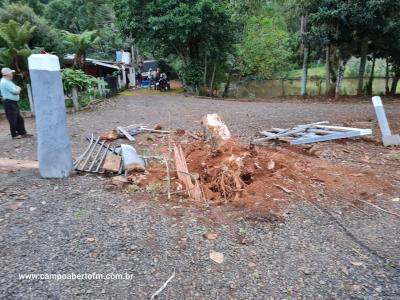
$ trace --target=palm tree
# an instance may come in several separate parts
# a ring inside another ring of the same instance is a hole
[[[11,20],[7,23],[0,24],[0,41],[3,41],[6,47],[0,48],[0,64],[11,67],[15,68],[21,76],[23,80],[27,77],[27,72],[28,68],[27,63],[27,59],[31,52],[30,48],[28,47],[28,43],[32,37],[32,33],[33,33],[36,27],[27,22],[21,25],[13,20]]]
[[[100,40],[97,34],[97,31],[85,31],[80,34],[74,34],[64,30],[64,34],[67,42],[75,52],[75,56],[73,62],[73,69],[83,69],[86,57],[86,51],[91,48],[94,48]]]

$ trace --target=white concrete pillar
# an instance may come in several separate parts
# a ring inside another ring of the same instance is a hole
[[[73,166],[71,148],[68,131],[63,87],[58,56],[46,54],[33,54],[28,59],[31,82],[35,109],[38,144],[38,151],[39,168],[41,176],[45,178],[63,178],[69,176]]]

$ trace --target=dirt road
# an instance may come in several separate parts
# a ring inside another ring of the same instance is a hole
[[[219,207],[190,206],[184,198],[179,202],[169,202],[164,199],[151,199],[145,194],[131,191],[117,192],[110,190],[109,179],[90,175],[75,175],[65,180],[42,180],[35,171],[23,171],[14,173],[0,172],[0,298],[5,299],[148,299],[175,271],[176,275],[161,294],[161,299],[264,299],[269,298],[398,299],[400,295],[400,219],[396,214],[400,215],[398,159],[389,159],[398,153],[396,149],[385,149],[373,141],[340,142],[321,145],[321,159],[337,164],[352,164],[376,174],[391,184],[390,195],[373,194],[374,204],[394,214],[389,214],[369,205],[356,205],[338,200],[327,203],[310,202],[305,199],[290,199],[282,218],[277,219],[267,215],[248,214],[235,218],[238,209],[233,206]],[[224,117],[233,134],[245,140],[261,129],[287,126],[325,120],[341,124],[369,124],[376,129],[373,110],[370,103],[363,103],[265,102],[220,101],[171,95],[118,97],[97,106],[91,110],[69,115],[68,119],[74,154],[79,154],[86,143],[84,138],[92,133],[100,133],[116,126],[137,123],[161,123],[166,127],[198,130],[201,116],[215,111]],[[10,140],[6,121],[0,121],[0,158],[35,159],[35,140]],[[124,276],[129,279],[43,280],[19,279],[20,275],[33,274],[95,274],[106,277]],[[400,103],[394,102],[386,106],[390,119],[395,121],[400,112]],[[219,264],[210,260],[209,253],[214,250],[224,254],[224,262]],[[211,231],[219,234],[216,240],[205,240],[203,234]],[[28,118],[26,126],[34,133],[34,120]],[[361,192],[356,196],[363,200],[371,200]]]

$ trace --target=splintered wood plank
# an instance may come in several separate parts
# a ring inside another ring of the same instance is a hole
[[[195,200],[199,201],[203,200],[203,195],[201,189],[197,180],[196,180],[194,185],[192,182],[192,177],[189,172],[184,154],[182,149],[181,146],[177,147],[174,143],[174,153],[176,169],[177,175],[178,175],[178,179],[182,181],[186,188],[188,195]]]
[[[130,141],[135,141],[135,139],[125,128],[121,127],[117,127],[118,130]]]
[[[0,158],[0,168],[8,170],[28,169],[38,169],[39,167],[38,161],[28,160],[21,160],[4,158]]]

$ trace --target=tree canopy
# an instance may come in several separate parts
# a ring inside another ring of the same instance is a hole
[[[225,93],[229,88],[231,82],[248,78],[279,79],[284,80],[293,69],[302,69],[301,94],[307,95],[308,67],[321,63],[325,64],[324,80],[327,94],[340,95],[341,85],[346,68],[352,67],[351,74],[358,77],[357,94],[372,94],[375,62],[382,59],[386,64],[386,92],[395,93],[400,76],[400,0],[359,0],[353,1],[331,0],[222,0],[147,0],[0,0],[0,25],[14,21],[21,27],[28,22],[34,29],[26,46],[34,51],[40,47],[63,58],[66,52],[77,54],[74,66],[81,69],[83,59],[88,55],[93,58],[115,60],[115,51],[135,47],[142,57],[159,59],[171,65],[188,90],[207,93],[225,82]],[[8,50],[8,45],[0,39],[0,47]],[[393,78],[389,88],[389,77]],[[348,65],[349,60],[357,63]],[[66,39],[63,32],[69,32]]]

